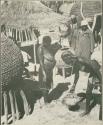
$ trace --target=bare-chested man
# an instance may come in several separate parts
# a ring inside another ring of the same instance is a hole
[[[52,51],[51,38],[48,36],[44,36],[43,39],[42,44],[39,46],[38,51],[39,62],[40,62],[39,77],[40,89],[41,89],[43,93],[44,101],[47,102],[47,97],[48,93],[51,88],[53,80],[53,68],[55,64],[55,61],[54,56]]]

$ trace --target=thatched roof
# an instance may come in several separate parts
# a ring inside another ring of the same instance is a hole
[[[12,27],[16,27],[23,28],[28,27],[32,25],[39,27],[55,27],[56,24],[57,26],[60,22],[64,21],[64,17],[63,17],[60,15],[54,12],[50,9],[41,3],[39,2],[41,1],[27,1],[29,2],[21,1],[12,1],[11,3],[5,6],[4,4],[2,5],[1,10],[1,21],[2,23],[6,23],[8,25]]]
[[[75,3],[65,3],[61,5],[59,9],[59,11],[65,15],[69,16],[71,11],[71,9],[74,4]]]
[[[103,12],[102,11],[102,5],[101,1],[82,1],[82,6],[83,14],[85,18],[89,18],[89,17],[93,19],[95,14]],[[76,15],[78,17],[79,21],[82,19],[81,12],[80,13],[81,6],[81,2],[79,1],[77,2],[73,5],[73,6],[71,10],[70,15]]]

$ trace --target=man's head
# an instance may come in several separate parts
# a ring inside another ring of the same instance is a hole
[[[88,28],[88,22],[86,20],[82,20],[81,23],[81,27],[82,31],[86,31]]]
[[[43,46],[48,47],[50,46],[51,42],[51,37],[49,36],[44,36],[43,39]]]
[[[77,23],[77,19],[75,15],[71,15],[71,18],[72,24],[76,24]]]

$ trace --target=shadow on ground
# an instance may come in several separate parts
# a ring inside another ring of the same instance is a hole
[[[31,110],[30,114],[32,114],[33,111],[35,106],[36,101],[40,99],[42,97],[42,93],[39,87],[39,83],[36,81],[34,81],[30,79],[25,79],[24,81],[23,88],[22,88],[24,91],[27,98],[27,100],[29,104]],[[48,95],[48,99],[47,97],[48,103],[52,102],[52,100],[56,100],[62,95],[64,91],[68,90],[68,85],[71,83],[59,83],[56,88],[54,88]],[[24,116],[24,111],[23,102],[19,92],[17,91],[16,93],[17,103],[21,118]],[[8,104],[9,114],[11,114],[11,110],[9,96],[8,94]],[[3,101],[3,97],[2,99],[2,115],[4,115],[4,110]]]

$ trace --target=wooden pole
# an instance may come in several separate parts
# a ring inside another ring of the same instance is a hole
[[[81,0],[81,3],[80,12],[83,19],[84,21],[85,18],[83,14],[83,4]],[[92,30],[92,29],[89,25],[88,23],[88,26],[89,30],[93,31]]]
[[[35,61],[34,66],[34,75],[37,75],[36,68],[37,63],[36,56],[36,46],[35,42],[33,46],[34,54],[34,63]]]
[[[13,125],[15,121],[15,109],[14,102],[13,93],[10,89],[9,93],[10,101],[12,116],[13,120]]]
[[[8,110],[7,97],[7,93],[5,92],[3,93],[4,103],[4,108],[5,120],[5,125],[8,125]]]
[[[24,106],[25,114],[28,115],[29,115],[29,107],[27,99],[25,94],[23,90],[20,90],[20,94],[22,98]]]

